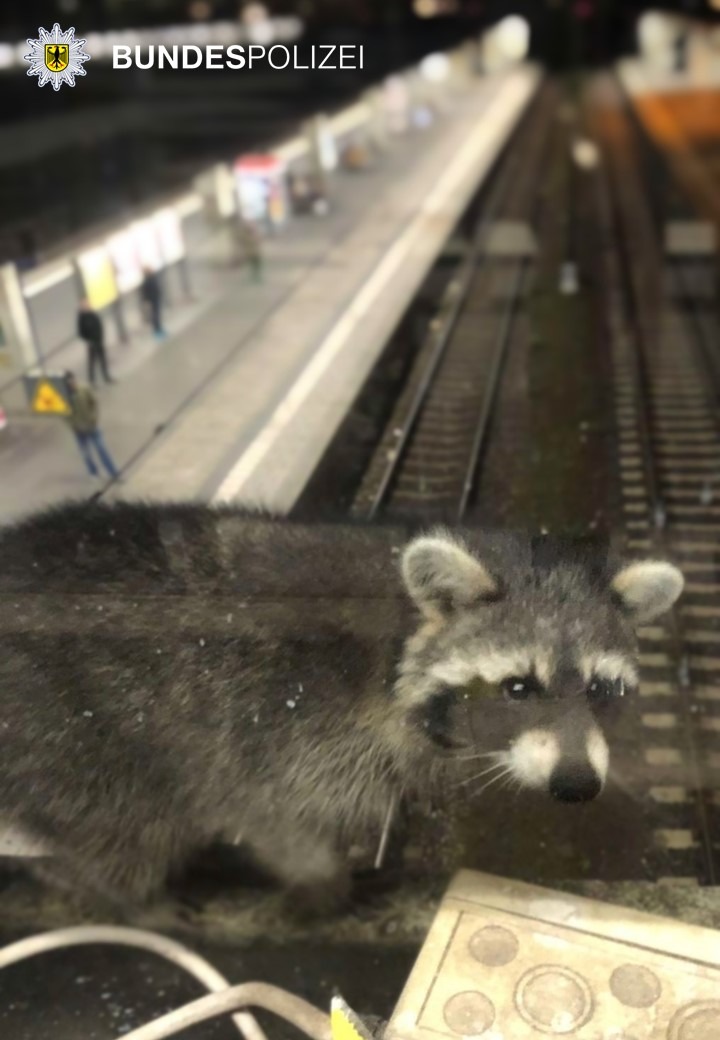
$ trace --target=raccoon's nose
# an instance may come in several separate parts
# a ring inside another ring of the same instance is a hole
[[[592,800],[600,794],[602,787],[602,783],[596,772],[589,766],[575,766],[573,767],[562,767],[555,770],[550,778],[549,790],[551,795],[557,800],[567,803],[578,803]]]

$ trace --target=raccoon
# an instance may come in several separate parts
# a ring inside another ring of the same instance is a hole
[[[392,800],[404,794],[449,792],[484,760],[528,788],[540,788],[566,803],[595,798],[606,780],[609,753],[602,725],[637,688],[635,626],[668,611],[682,590],[683,577],[671,563],[578,559],[547,548],[549,543],[507,533],[437,530],[412,536],[406,527],[301,523],[203,504],[67,504],[0,531],[0,819],[48,849],[55,878],[131,906],[160,893],[169,874],[199,849],[217,840],[248,843],[257,858],[296,893],[347,893],[348,877],[341,851],[349,840],[378,831]]]

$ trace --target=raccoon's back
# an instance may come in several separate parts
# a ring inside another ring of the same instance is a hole
[[[0,593],[29,592],[81,593],[102,591],[187,593],[194,591],[226,593],[248,598],[308,597],[404,600],[396,567],[391,566],[407,536],[404,528],[344,523],[304,524],[232,507],[213,507],[198,503],[93,503],[77,502],[47,510],[0,531]]]
[[[402,538],[397,531],[325,525],[309,526],[197,505],[119,505],[75,505],[49,511],[0,533],[0,734],[7,752],[0,764],[0,796],[19,798],[41,770],[43,791],[53,782],[81,787],[84,774],[114,776],[126,790],[151,772],[165,775],[165,787],[178,785],[178,769],[189,784],[240,766],[252,770],[288,757],[288,743],[297,732],[316,742],[333,738],[338,711],[349,721],[368,686],[386,686],[410,617],[392,561]]]

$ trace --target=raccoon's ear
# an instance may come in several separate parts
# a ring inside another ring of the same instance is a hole
[[[498,584],[482,563],[473,556],[462,544],[443,534],[421,535],[408,544],[402,558],[402,573],[407,590],[418,607],[426,614],[446,613],[458,607],[468,606],[484,598],[492,598],[498,594]]]
[[[642,561],[629,564],[619,571],[612,580],[611,587],[613,591],[620,599],[624,607],[637,622],[650,621],[671,608],[682,592],[684,581],[682,573],[672,564],[662,561]]]

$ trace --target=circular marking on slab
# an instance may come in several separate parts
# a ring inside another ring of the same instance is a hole
[[[443,1016],[446,1023],[454,1033],[464,1036],[480,1036],[491,1027],[495,1019],[495,1009],[493,1004],[484,994],[477,991],[465,991],[455,995],[447,1001],[443,1010]]]
[[[474,959],[485,966],[505,966],[515,959],[519,951],[519,943],[515,935],[508,929],[498,926],[487,926],[475,932],[471,938],[469,944],[470,951]]]
[[[593,1002],[590,988],[584,978],[570,969],[555,965],[544,965],[528,971],[519,981],[515,994],[516,1007],[524,1020],[539,1031],[555,1035],[570,1033],[584,1024],[591,1018],[593,1011]]]
[[[711,1000],[689,1004],[678,1012],[671,1022],[668,1036],[669,1040],[716,1040],[720,1034],[720,1001]]]
[[[610,988],[615,998],[628,1007],[635,1008],[647,1008],[655,1004],[661,995],[662,989],[660,981],[654,973],[645,967],[637,965],[625,964],[615,970],[610,979]]]

